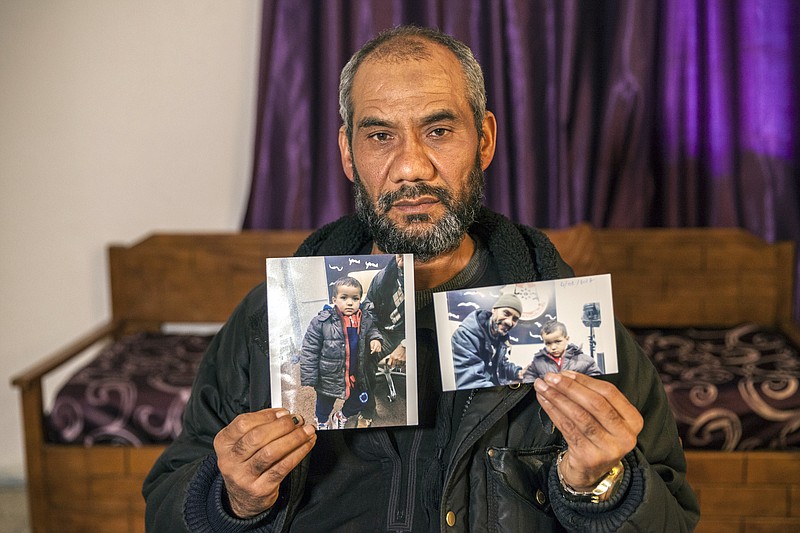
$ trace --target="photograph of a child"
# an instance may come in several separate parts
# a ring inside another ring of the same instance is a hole
[[[549,372],[572,370],[593,376],[618,372],[617,363],[610,275],[601,275],[454,291],[434,294],[434,301],[443,385],[444,390],[483,388],[518,383],[529,383]]]
[[[416,371],[413,328],[414,317],[413,310],[413,272],[406,272],[404,264],[413,265],[411,258],[401,254],[267,259],[267,303],[269,310],[269,346],[273,405],[284,407],[315,423],[320,430],[377,427],[416,424]]]
[[[541,335],[545,346],[533,356],[533,360],[524,371],[522,377],[522,382],[531,382],[549,372],[555,373],[564,370],[573,370],[591,376],[596,376],[602,374],[596,360],[582,351],[582,347],[571,343],[566,327],[563,323],[556,320],[549,320],[541,326]]]

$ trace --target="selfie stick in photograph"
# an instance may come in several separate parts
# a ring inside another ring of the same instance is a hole
[[[582,321],[584,325],[590,328],[589,340],[590,354],[592,358],[598,360],[598,365],[604,372],[604,361],[602,361],[602,354],[598,354],[598,357],[595,356],[596,341],[595,339],[594,328],[601,326],[601,319],[600,306],[598,302],[584,303],[583,310]]]

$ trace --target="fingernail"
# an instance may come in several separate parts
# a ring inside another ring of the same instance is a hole
[[[313,435],[316,431],[316,428],[312,425],[308,424],[303,426],[303,431],[309,435]]]
[[[534,387],[537,391],[542,392],[543,392],[547,391],[548,387],[545,383],[541,378],[537,378],[534,382]]]
[[[301,417],[300,419],[297,415],[293,415],[292,418],[293,423],[296,425],[302,424],[301,423]]]
[[[546,381],[552,384],[558,384],[561,380],[561,379],[560,375],[551,373],[548,373],[545,377]]]
[[[275,412],[275,416],[276,418],[280,418],[286,416],[290,414],[288,411],[284,410],[280,410]]]
[[[564,376],[574,380],[575,378],[576,380],[576,375],[574,371],[568,370],[566,370],[561,373],[564,375]]]

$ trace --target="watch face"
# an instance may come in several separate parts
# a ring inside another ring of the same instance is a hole
[[[591,501],[594,503],[598,503],[609,500],[615,493],[620,481],[621,481],[624,470],[621,461],[618,465],[614,466],[599,483],[592,492]]]
[[[566,450],[558,454],[556,462],[556,469],[562,490],[568,500],[576,502],[585,502],[600,503],[611,499],[614,495],[622,479],[624,468],[621,461],[616,465],[601,479],[593,490],[588,492],[581,492],[575,490],[567,484],[562,475],[560,465]]]

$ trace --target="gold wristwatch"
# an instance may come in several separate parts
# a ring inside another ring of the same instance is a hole
[[[563,450],[558,454],[556,462],[556,469],[561,486],[567,497],[570,501],[581,502],[601,503],[609,500],[614,496],[623,477],[624,472],[624,468],[621,461],[616,465],[607,473],[599,479],[596,486],[590,491],[577,491],[570,486],[564,479],[560,467],[563,458],[567,450]]]

